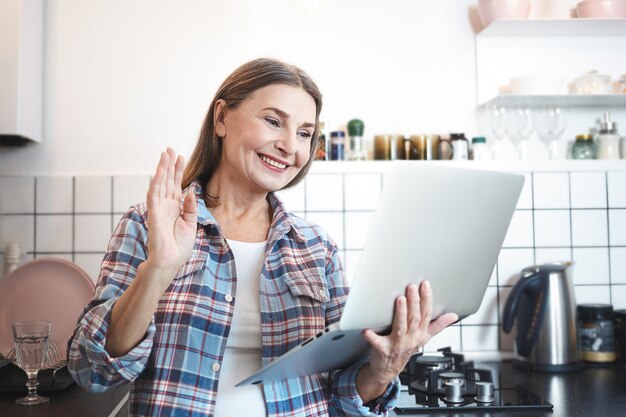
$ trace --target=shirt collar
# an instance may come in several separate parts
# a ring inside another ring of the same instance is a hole
[[[278,239],[291,231],[295,239],[301,242],[306,241],[301,229],[296,223],[292,215],[286,211],[282,202],[275,193],[271,192],[268,195],[268,201],[272,209],[273,217],[268,240]],[[211,213],[205,203],[204,198],[203,184],[199,181],[195,179],[183,193],[183,201],[185,195],[189,192],[194,192],[196,196],[198,215],[197,222],[203,226],[212,225],[217,226],[217,221]]]

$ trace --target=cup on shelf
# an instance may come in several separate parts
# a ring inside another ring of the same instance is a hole
[[[479,17],[483,25],[487,26],[497,19],[526,19],[530,16],[531,4],[529,0],[479,0],[478,5],[478,11]]]

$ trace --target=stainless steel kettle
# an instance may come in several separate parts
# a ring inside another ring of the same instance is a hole
[[[508,333],[512,330],[514,322],[517,321],[516,335],[514,341],[515,350],[517,357],[512,364],[516,367],[541,371],[563,372],[582,369],[576,331],[576,305],[572,278],[573,262],[558,262],[529,267],[522,270],[521,277],[512,290],[505,304],[503,316],[503,331]]]

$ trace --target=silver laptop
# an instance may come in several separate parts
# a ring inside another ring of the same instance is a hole
[[[405,293],[406,286],[426,279],[430,281],[433,293],[433,319],[446,312],[456,312],[461,319],[476,312],[480,306],[524,183],[524,176],[518,174],[421,164],[415,161],[407,162],[400,161],[392,163],[389,171],[383,178],[383,189],[340,321],[320,332],[236,385],[255,384],[344,368],[368,354],[369,346],[362,336],[362,330],[369,328],[382,332],[388,331],[392,322],[395,298]]]

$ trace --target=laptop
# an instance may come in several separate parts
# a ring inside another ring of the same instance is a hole
[[[415,161],[395,161],[383,178],[383,188],[353,280],[340,321],[326,328],[240,382],[236,386],[262,383],[344,368],[369,354],[369,346],[362,335],[362,331],[369,328],[381,333],[389,330],[392,323],[395,298],[404,294],[407,285],[429,279],[433,293],[433,319],[447,312],[456,312],[461,320],[479,309],[523,186],[525,176],[518,174],[420,163]]]

